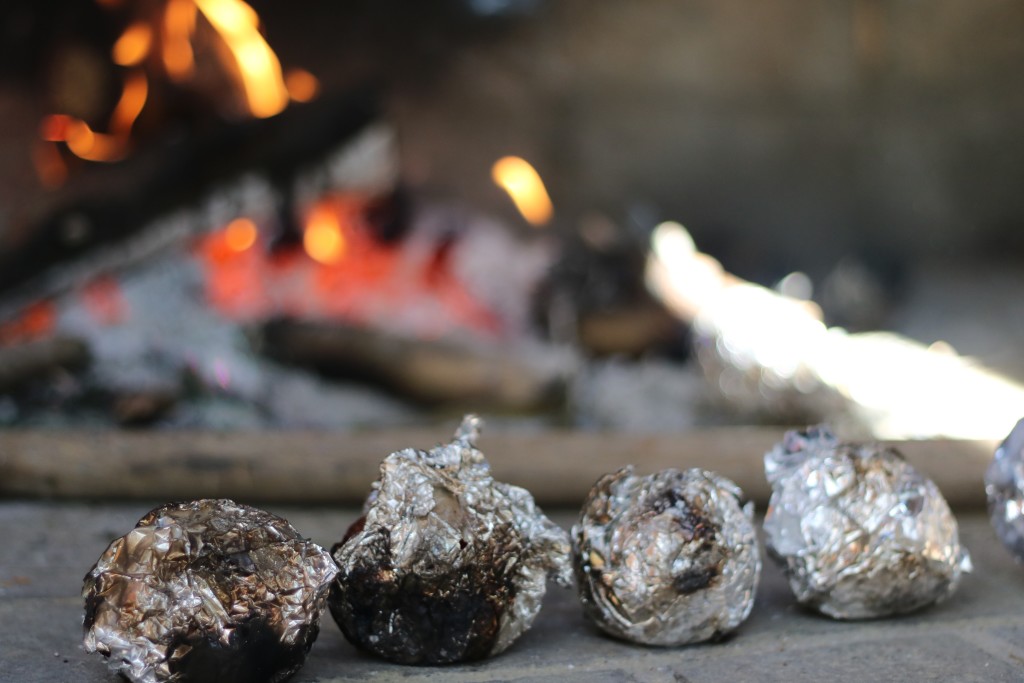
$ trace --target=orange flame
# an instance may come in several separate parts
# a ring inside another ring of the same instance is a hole
[[[145,104],[148,91],[147,80],[142,72],[134,72],[126,78],[121,97],[111,117],[111,127],[114,133],[97,133],[85,122],[77,118],[60,115],[54,115],[44,118],[39,135],[45,140],[52,141],[64,141],[70,151],[80,158],[91,161],[115,161],[124,157],[129,147],[129,134],[134,123]]]
[[[307,219],[303,239],[303,245],[308,255],[315,260],[326,265],[333,265],[339,263],[346,251],[346,241],[341,226],[338,215],[329,205],[322,204],[313,208]]]
[[[194,70],[194,56],[190,40],[195,28],[197,6],[190,0],[168,0],[163,19],[163,33],[162,60],[168,75],[172,80],[182,81],[190,77]]]
[[[304,103],[318,96],[319,83],[313,75],[300,69],[291,71],[285,80],[278,58],[261,35],[257,13],[244,0],[165,0],[164,9],[155,18],[132,23],[123,31],[111,50],[111,59],[116,65],[133,68],[124,78],[122,94],[106,126],[108,132],[100,132],[81,119],[61,114],[48,115],[40,122],[39,136],[46,142],[65,143],[69,151],[83,160],[108,162],[121,159],[130,151],[132,127],[145,106],[149,95],[149,82],[143,69],[162,66],[168,78],[177,82],[186,81],[194,75],[196,67],[193,43],[197,19],[200,12],[226,50],[220,50],[221,65],[233,74],[251,115],[258,118],[274,116],[285,108],[291,100]],[[42,144],[34,154],[34,163],[41,181],[48,187],[59,186],[64,180],[68,169],[57,148],[44,149]],[[122,0],[95,0],[102,6],[109,9],[123,5]],[[157,59],[147,61],[154,54]]]
[[[317,78],[309,72],[302,69],[292,69],[287,74],[285,78],[285,83],[289,97],[293,101],[303,103],[315,99],[319,92],[319,82]]]
[[[126,78],[121,96],[111,117],[111,127],[114,131],[127,134],[140,114],[146,102],[148,94],[148,83],[144,74],[140,70],[132,73]]]
[[[112,50],[112,61],[121,66],[134,66],[139,64],[148,54],[152,40],[152,31],[149,25],[142,22],[137,22],[128,27],[116,42]]]
[[[497,161],[492,168],[492,177],[495,183],[507,192],[524,218],[533,226],[539,227],[548,223],[553,215],[553,208],[547,191],[538,173],[528,162],[521,158],[509,156]]]
[[[266,118],[280,113],[288,104],[288,93],[284,83],[279,61],[258,30],[258,16],[250,6],[240,0],[194,0],[196,5],[224,41],[237,63],[242,85],[251,114],[258,118]]]

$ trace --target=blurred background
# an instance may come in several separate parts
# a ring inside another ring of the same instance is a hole
[[[0,426],[37,428],[347,429],[430,424],[471,408],[514,427],[676,432],[707,425],[792,424],[829,420],[850,434],[886,437],[1001,438],[1024,411],[1024,127],[1024,5],[1006,0],[835,0],[824,2],[501,0],[375,1],[157,0],[8,0],[0,15]]]

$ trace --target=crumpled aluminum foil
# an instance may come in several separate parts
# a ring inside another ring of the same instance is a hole
[[[571,581],[568,534],[543,515],[525,489],[494,481],[483,455],[475,446],[481,424],[477,416],[466,416],[451,443],[426,451],[407,449],[385,457],[362,516],[332,550],[340,569],[331,590],[329,606],[344,635],[357,646],[393,661],[411,664],[437,664],[479,659],[502,652],[530,627],[541,606],[548,575],[566,587]]]
[[[132,531],[111,543],[84,580],[85,618],[85,649],[106,656],[111,669],[137,683],[200,681],[249,683],[282,681],[299,669],[318,634],[318,622],[337,568],[327,551],[302,537],[288,522],[269,513],[224,499],[208,499],[160,506],[143,517]]]
[[[957,589],[962,573],[971,569],[969,554],[959,543],[957,522],[936,485],[909,465],[896,450],[881,445],[841,443],[824,425],[786,433],[784,440],[765,455],[765,472],[773,490],[764,524],[768,553],[782,564],[798,602],[837,619],[873,618],[909,612],[948,598]]]
[[[997,535],[1008,549],[1020,560],[1024,562],[1024,419],[1021,419],[996,451],[994,457],[987,470],[985,480],[990,518]]]
[[[741,503],[743,493],[735,483],[717,474],[699,469],[665,470],[651,476],[635,476],[631,466],[600,478],[589,494],[573,531],[573,554],[580,599],[588,616],[603,630],[616,637],[643,644],[669,646],[716,639],[736,629],[751,613],[761,570],[760,552],[753,520],[753,503]]]

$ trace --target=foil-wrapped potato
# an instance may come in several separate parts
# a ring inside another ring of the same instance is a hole
[[[83,596],[85,600],[85,649],[105,656],[111,669],[136,683],[215,681],[222,683],[277,683],[298,671],[317,636],[319,621],[337,568],[327,551],[302,537],[287,521],[263,511],[220,498],[160,506],[143,517],[131,532],[113,541],[84,579]]]
[[[631,467],[600,478],[586,498],[578,524],[573,528],[573,554],[580,599],[589,618],[608,634],[640,644],[669,646],[717,639],[735,630],[751,613],[761,570],[760,552],[753,520],[753,504],[742,504],[742,492],[736,484],[720,475],[699,469],[665,470],[651,476],[635,476]]]
[[[549,575],[565,586],[571,581],[568,534],[543,515],[525,489],[494,481],[482,453],[475,446],[481,421],[467,415],[451,443],[426,451],[408,449],[388,455],[381,465],[379,480],[374,485],[363,514],[332,551],[340,570],[334,582],[329,601],[330,610],[345,636],[356,646],[392,661],[410,664],[440,664],[482,659],[503,651],[530,627],[540,609]]]
[[[770,555],[782,564],[798,602],[837,619],[875,618],[910,612],[945,599],[955,592],[963,572],[970,570],[969,555],[959,542],[957,522],[936,484],[913,468],[895,449],[873,444],[841,443],[824,425],[801,431],[792,431],[765,456],[765,472],[773,491],[764,523],[766,543]]]

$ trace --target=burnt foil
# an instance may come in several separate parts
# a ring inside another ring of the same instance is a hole
[[[318,624],[336,568],[328,552],[304,538],[283,518],[225,499],[169,504],[156,508],[141,519],[130,533],[113,541],[85,578],[85,649],[106,656],[111,669],[137,683],[205,681],[254,683],[282,681],[299,669],[318,634]]]
[[[935,483],[912,468],[896,450],[876,444],[841,443],[825,426],[791,432],[764,457],[766,474],[773,491],[764,523],[766,543],[770,555],[782,564],[798,602],[837,619],[872,618],[910,612],[945,599],[955,592],[963,572],[970,570],[969,554],[959,543],[957,522]]]
[[[634,476],[631,466],[599,479],[587,497],[578,523],[573,529],[573,557],[580,598],[586,613],[602,630],[618,638],[649,645],[671,646],[716,639],[734,630],[748,617],[753,606],[761,569],[760,553],[753,520],[753,504],[741,504],[742,492],[735,483],[717,474],[699,469],[665,470],[651,476]]]
[[[548,575],[567,587],[571,578],[568,534],[543,515],[526,490],[494,481],[482,453],[475,448],[481,422],[474,416],[466,416],[451,443],[426,451],[407,449],[387,456],[380,467],[380,479],[374,484],[363,514],[332,552],[339,568],[329,599],[331,612],[346,637],[355,645],[390,660],[410,664],[438,664],[480,659],[502,652],[530,627],[540,608]]]
[[[1020,420],[995,452],[994,458],[986,472],[985,483],[990,519],[997,535],[1003,543],[1020,561],[1024,561],[1024,420]]]

